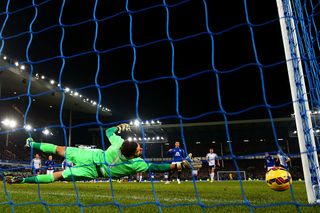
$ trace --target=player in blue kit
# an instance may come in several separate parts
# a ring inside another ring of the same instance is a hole
[[[175,143],[175,147],[173,149],[169,149],[167,155],[170,157],[172,157],[172,161],[171,164],[174,164],[181,163],[187,156],[185,152],[181,147],[180,149],[180,142],[176,141]],[[168,178],[165,184],[169,184],[171,180],[171,178],[174,172],[172,171],[170,171],[168,175]],[[180,182],[181,170],[179,171],[178,169],[177,180],[178,184],[182,183]]]
[[[273,167],[275,167],[275,163],[276,163],[274,158],[267,152],[265,154],[265,158],[266,162],[265,167],[267,170],[267,171],[271,169]]]
[[[47,174],[53,174],[54,170],[55,162],[54,163],[53,158],[51,154],[50,156],[49,154],[48,159],[45,163],[46,168],[47,170]]]

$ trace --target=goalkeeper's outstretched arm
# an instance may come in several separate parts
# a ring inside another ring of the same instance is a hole
[[[130,127],[129,124],[125,124],[125,123],[114,127],[108,128],[106,131],[106,135],[112,145],[118,145],[120,147],[122,144],[124,140],[118,135],[116,133],[120,134],[121,132],[130,131]]]
[[[149,163],[149,171],[157,173],[160,173],[172,171],[180,171],[184,169],[190,169],[191,167],[188,161],[183,161],[176,164],[172,164],[166,163],[165,164]]]
[[[191,154],[189,154],[187,158],[189,158],[188,160],[184,160],[175,164],[171,164],[167,163],[163,164],[151,163],[147,164],[149,165],[149,170],[152,172],[158,172],[163,173],[161,172],[176,171],[180,171],[184,169],[199,169],[202,167],[202,163],[201,159],[197,159],[193,160]]]

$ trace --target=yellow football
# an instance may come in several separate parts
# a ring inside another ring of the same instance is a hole
[[[281,167],[273,167],[272,169],[268,170],[268,172],[266,174],[266,180],[267,184],[272,190],[279,191],[284,191],[289,189],[291,183],[292,185],[292,180],[291,175],[288,171]]]

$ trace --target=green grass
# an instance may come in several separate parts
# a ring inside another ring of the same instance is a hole
[[[186,213],[191,212],[250,212],[249,207],[245,205],[243,197],[241,193],[239,182],[235,181],[229,181],[225,182],[198,182],[196,185],[201,201],[204,205],[203,209],[199,206],[194,187],[193,182],[184,182],[181,184],[173,183],[166,185],[162,182],[154,183],[154,188],[156,192],[156,197],[161,205],[162,212]],[[62,213],[69,212],[81,212],[73,183],[54,183],[41,185],[33,184],[20,184],[10,185],[6,184],[6,191],[3,184],[1,185],[0,208],[0,213],[11,212],[47,212],[44,202],[50,211]],[[83,207],[83,212],[119,212],[119,208],[115,204],[116,201],[120,206],[122,212],[160,212],[155,202],[155,196],[150,183],[121,183],[113,182],[114,200],[113,199],[110,183],[82,183],[78,182],[76,186],[78,190],[79,201]],[[298,209],[292,204],[263,208],[259,208],[259,206],[283,202],[293,202],[294,200],[289,190],[282,192],[277,192],[270,190],[264,182],[256,181],[247,181],[243,183],[245,195],[252,206],[254,212],[298,212]],[[293,182],[293,187],[295,198],[298,203],[306,205],[307,201],[305,187],[303,182]],[[320,206],[300,206],[300,212],[320,212]],[[13,205],[8,204],[11,200]]]

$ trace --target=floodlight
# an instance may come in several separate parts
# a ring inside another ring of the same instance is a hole
[[[26,129],[24,130],[30,131],[32,128],[32,126],[28,124],[27,125],[26,124],[24,128]]]
[[[51,132],[47,129],[45,129],[41,132],[45,135],[49,135],[50,133]]]

